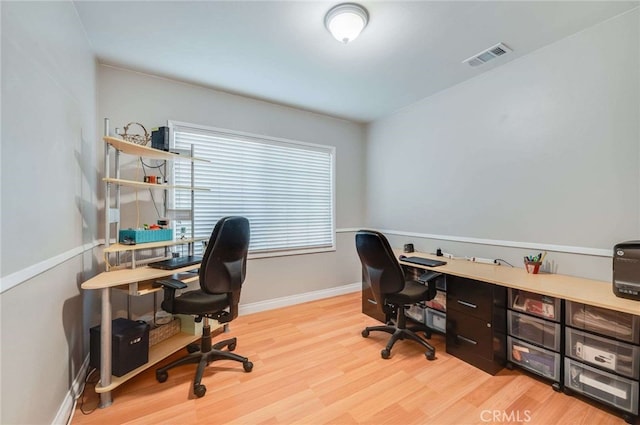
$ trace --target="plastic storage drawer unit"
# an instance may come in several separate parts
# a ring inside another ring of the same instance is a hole
[[[421,324],[425,324],[425,308],[422,303],[418,303],[410,306],[405,312],[405,315],[415,321]]]
[[[560,354],[541,348],[513,338],[509,336],[507,339],[508,345],[508,359],[513,363],[523,368],[542,376],[553,380],[559,383],[560,375]]]
[[[634,415],[638,413],[638,405],[639,383],[634,381],[611,374],[574,361],[565,357],[565,387],[590,397],[604,402],[625,411],[633,413]]]
[[[426,324],[428,327],[444,333],[446,330],[446,314],[440,312],[429,308],[426,308]]]
[[[508,305],[511,309],[523,312],[550,320],[556,321],[560,321],[560,299],[552,297],[521,290],[510,288],[508,296],[509,296]]]
[[[567,328],[566,339],[566,355],[582,362],[591,364],[603,369],[607,369],[617,373],[637,380],[640,376],[640,347],[590,334],[577,330],[571,328]]]
[[[440,290],[437,290],[436,295],[433,299],[425,302],[425,305],[430,308],[441,311],[446,312],[446,293]]]
[[[559,351],[560,345],[560,324],[522,314],[508,310],[508,330],[509,334],[516,337],[545,347],[555,351]]]
[[[630,314],[568,301],[566,311],[566,324],[572,327],[597,333],[620,340],[631,342],[636,344],[640,343],[640,316],[635,316]]]

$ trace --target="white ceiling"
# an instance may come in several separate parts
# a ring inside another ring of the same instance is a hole
[[[100,62],[185,81],[229,92],[360,122],[372,121],[437,92],[638,6],[639,2],[605,1],[470,1],[360,1],[370,13],[370,22],[359,38],[346,46],[338,42],[324,29],[323,19],[326,12],[341,1],[86,1],[76,0],[75,4],[88,36]],[[477,68],[461,63],[464,59],[500,42],[504,43],[515,51]]]

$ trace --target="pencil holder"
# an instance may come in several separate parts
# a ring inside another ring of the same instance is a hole
[[[542,262],[525,261],[525,268],[527,272],[527,273],[534,274],[538,274],[540,266],[541,266]]]

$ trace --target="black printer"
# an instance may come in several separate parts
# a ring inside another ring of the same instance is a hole
[[[616,296],[636,300],[640,300],[640,241],[627,241],[615,245],[613,256],[613,291]]]

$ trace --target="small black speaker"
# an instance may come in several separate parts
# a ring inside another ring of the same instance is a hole
[[[112,321],[112,374],[118,377],[122,376],[148,362],[149,348],[149,335],[150,327],[145,321],[135,321],[122,318],[117,318]],[[96,369],[100,369],[100,355],[101,351],[100,326],[95,326],[90,329],[90,365]]]
[[[152,144],[152,148],[165,151],[169,151],[169,127],[160,127],[156,130],[153,130],[151,137]]]

